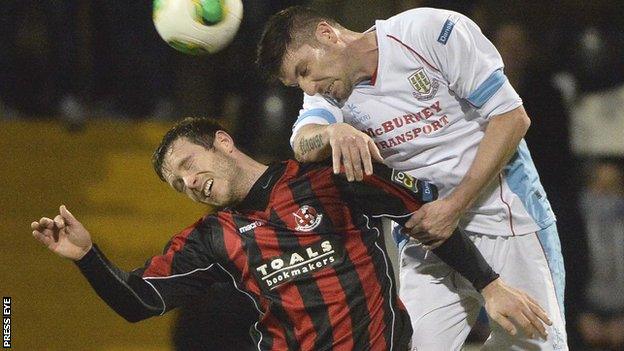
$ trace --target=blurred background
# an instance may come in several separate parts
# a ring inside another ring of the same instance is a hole
[[[331,14],[349,29],[364,31],[375,22],[410,8],[428,6],[452,9],[472,17],[504,56],[506,74],[523,99],[532,123],[526,138],[543,183],[555,210],[567,269],[566,312],[571,350],[624,350],[624,1],[419,1],[415,0],[291,1],[244,0],[245,17],[236,39],[226,50],[213,56],[191,57],[174,51],[158,37],[151,20],[151,1],[94,0],[0,0],[0,264],[0,294],[12,297],[12,345],[19,350],[243,350],[251,347],[246,336],[253,315],[244,301],[227,286],[218,286],[191,306],[162,317],[135,324],[126,323],[99,300],[71,262],[52,256],[31,237],[29,223],[43,216],[54,216],[63,203],[82,221],[109,257],[125,270],[140,266],[148,256],[159,254],[167,239],[209,210],[171,191],[152,172],[149,156],[168,127],[183,116],[218,117],[234,134],[244,150],[265,162],[292,157],[287,139],[303,98],[297,90],[264,84],[254,66],[255,44],[269,15],[290,5],[307,4]],[[470,338],[475,346],[488,334],[485,319],[476,327]]]

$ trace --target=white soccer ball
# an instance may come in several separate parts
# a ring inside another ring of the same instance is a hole
[[[225,48],[233,39],[240,25],[243,15],[243,5],[241,0],[153,0],[153,20],[158,33],[170,46],[184,53],[196,55],[215,53]]]

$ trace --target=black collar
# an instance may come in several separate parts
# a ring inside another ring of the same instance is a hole
[[[247,195],[242,202],[234,206],[234,208],[242,211],[246,211],[250,210],[255,211],[264,211],[267,207],[272,190],[274,186],[286,170],[287,162],[271,163],[267,169],[254,184]]]

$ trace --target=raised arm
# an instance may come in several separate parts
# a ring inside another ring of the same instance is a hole
[[[202,293],[214,280],[224,280],[223,273],[209,269],[214,266],[206,262],[206,255],[197,254],[199,245],[196,240],[184,239],[186,246],[195,246],[188,250],[181,249],[182,245],[169,245],[167,250],[163,255],[154,257],[147,262],[145,267],[128,272],[122,270],[109,261],[91,240],[91,236],[87,229],[62,205],[59,214],[53,219],[45,217],[31,223],[34,237],[50,250],[62,257],[73,260],[95,291],[112,309],[129,322],[135,322],[161,314],[182,304],[190,297]],[[181,262],[174,265],[174,257],[185,256],[175,262]]]
[[[125,319],[131,322],[135,322],[163,312],[163,306],[156,293],[147,283],[140,278],[123,271],[110,262],[92,242],[90,233],[86,229],[71,213],[65,206],[61,206],[58,215],[53,219],[44,217],[37,221],[31,223],[34,237],[51,251],[62,257],[73,260],[99,296],[114,310]]]
[[[298,129],[293,139],[293,149],[297,160],[301,162],[312,162],[325,160],[331,155],[333,163],[333,170],[335,174],[339,173],[343,164],[346,176],[349,181],[357,180],[361,182],[364,174],[371,175],[373,171],[372,160],[383,161],[379,151],[373,140],[366,134],[345,123],[335,123],[330,125],[312,124],[307,124]]]

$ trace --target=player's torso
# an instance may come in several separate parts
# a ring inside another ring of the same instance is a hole
[[[342,337],[347,344],[353,342],[349,333],[365,335],[371,322],[380,328],[381,310],[372,313],[367,306],[388,304],[391,287],[390,267],[382,266],[388,262],[378,230],[371,224],[366,228],[366,219],[360,216],[355,218],[331,183],[328,172],[327,181],[311,182],[300,180],[276,185],[270,209],[264,212],[234,213],[222,223],[225,227],[225,241],[231,243],[228,250],[229,259],[235,264],[233,275],[240,275],[240,284],[255,295],[266,313],[277,314],[290,321],[295,338],[306,344],[302,349],[315,349],[327,341]],[[394,305],[386,308],[396,309]]]
[[[386,163],[389,167],[402,170],[409,170],[411,174],[421,179],[434,181],[439,186],[441,194],[445,195],[447,190],[457,185],[467,170],[483,135],[482,123],[485,121],[471,108],[451,91],[446,80],[439,71],[418,55],[417,48],[408,47],[392,37],[381,32],[379,39],[379,63],[375,85],[358,85],[342,109],[344,121],[372,137],[384,157]]]
[[[443,73],[423,56],[424,49],[407,45],[392,33],[385,32],[384,26],[379,21],[376,28],[379,48],[378,71],[374,85],[358,85],[341,110],[345,122],[372,137],[389,167],[405,171],[418,178],[430,181],[437,185],[441,197],[446,197],[462,180],[475,158],[479,144],[483,137],[487,121],[477,110],[453,91]],[[459,224],[463,227],[476,232],[497,235],[509,235],[532,232],[538,228],[535,220],[536,216],[527,212],[525,199],[534,196],[529,190],[517,197],[507,179],[501,178],[499,182],[492,182]],[[552,213],[541,216],[549,218],[543,222],[552,222]]]

